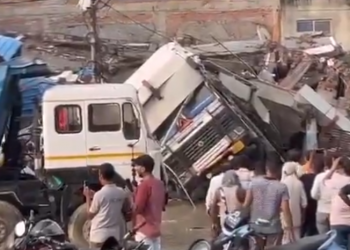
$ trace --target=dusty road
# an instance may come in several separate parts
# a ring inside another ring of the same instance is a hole
[[[193,207],[187,202],[173,201],[168,205],[167,210],[163,216],[163,229],[162,244],[162,248],[168,250],[187,250],[191,243],[195,240],[199,238],[208,238],[210,232],[210,228],[209,217],[206,215],[204,205],[200,204],[194,211]]]

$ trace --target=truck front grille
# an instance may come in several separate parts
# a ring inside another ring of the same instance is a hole
[[[192,165],[204,155],[222,139],[227,135],[232,135],[233,130],[239,126],[243,127],[240,121],[240,119],[229,110],[224,107],[218,114],[214,115],[212,120],[208,123],[199,131],[191,138],[186,142],[175,152],[171,152],[171,155],[164,162],[169,166],[179,175],[184,175]]]

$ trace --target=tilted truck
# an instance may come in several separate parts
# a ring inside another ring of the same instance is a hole
[[[50,214],[58,217],[67,229],[69,238],[80,247],[88,246],[89,222],[84,204],[84,198],[81,192],[85,181],[94,188],[98,188],[98,166],[103,163],[108,162],[114,165],[117,173],[122,177],[117,180],[121,186],[125,185],[124,179],[136,180],[136,174],[131,163],[132,158],[145,153],[149,154],[154,158],[156,163],[154,173],[157,177],[166,181],[162,166],[160,146],[152,137],[134,86],[121,84],[58,85],[51,88],[44,93],[41,104],[34,117],[33,126],[33,139],[35,146],[35,169],[41,179],[36,177],[25,169],[24,157],[19,135],[21,111],[23,104],[20,93],[19,84],[20,79],[44,75],[49,72],[47,65],[37,61],[25,61],[21,58],[8,58],[7,62],[0,63],[0,115],[0,137],[4,143],[2,147],[3,159],[0,170],[0,243],[4,241],[16,222],[22,218],[28,216],[31,209],[40,214]]]
[[[179,178],[192,199],[202,198],[205,193],[210,177],[222,171],[222,165],[226,163],[229,157],[243,152],[258,135],[255,128],[248,121],[243,118],[244,114],[236,107],[229,105],[211,88],[208,79],[209,75],[203,75],[195,61],[196,57],[190,50],[182,47],[176,43],[168,43],[155,52],[135,73],[126,80],[125,84],[133,85],[138,91],[139,98],[152,133],[162,144],[163,161]]]

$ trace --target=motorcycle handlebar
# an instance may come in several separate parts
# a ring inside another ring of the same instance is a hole
[[[131,230],[124,236],[124,240],[127,240],[131,237],[135,235],[136,231],[146,224],[146,221],[145,221],[141,223],[136,226]]]
[[[138,230],[146,224],[146,221],[143,222],[134,227],[132,231],[134,232]]]

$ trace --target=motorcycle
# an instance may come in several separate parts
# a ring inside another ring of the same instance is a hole
[[[228,214],[224,221],[220,235],[211,242],[204,239],[199,239],[192,243],[188,250],[214,250],[218,249],[222,250],[246,250],[251,249],[260,250],[264,250],[264,245],[258,244],[258,242],[264,242],[264,235],[257,233],[255,229],[254,224],[260,227],[269,227],[271,223],[268,221],[260,219],[253,223],[249,223],[249,217],[247,213],[243,211],[235,211],[234,213]],[[270,250],[344,250],[334,242],[336,236],[336,232],[332,230],[325,234],[307,237],[300,239],[295,242],[283,245],[268,248]]]
[[[22,250],[38,250],[42,249],[53,250],[76,250],[77,248],[66,240],[65,234],[63,230],[58,223],[50,219],[38,219],[34,217],[34,213],[35,212],[31,211],[28,221],[21,221],[16,224],[14,231],[10,236],[12,239],[8,241],[7,249]]]
[[[151,247],[144,242],[146,241],[140,241],[140,242],[132,240],[132,239],[135,234],[137,230],[145,224],[145,222],[135,227],[124,235],[123,240],[121,245],[114,237],[112,237],[108,238],[103,244],[100,250],[147,250]]]

